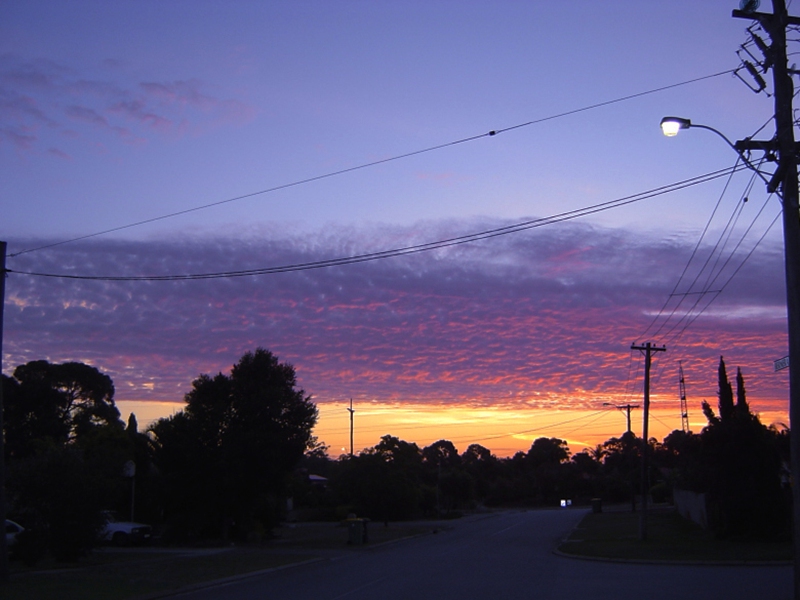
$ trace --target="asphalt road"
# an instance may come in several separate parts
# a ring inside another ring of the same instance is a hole
[[[487,599],[494,600],[532,599],[540,600],[650,600],[701,599],[752,600],[759,597],[774,600],[791,599],[792,569],[787,566],[682,566],[648,565],[577,560],[554,555],[552,549],[581,519],[586,511],[569,509],[510,512],[468,518],[455,522],[453,529],[377,547],[345,552],[316,563],[269,573],[218,586],[176,596],[182,600],[318,599],[331,600]]]

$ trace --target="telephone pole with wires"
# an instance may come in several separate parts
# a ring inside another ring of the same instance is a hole
[[[5,532],[6,505],[5,480],[4,422],[3,417],[4,412],[2,375],[2,351],[5,292],[6,266],[6,253],[7,245],[6,241],[0,241],[0,519],[3,523]],[[0,584],[7,584],[10,578],[8,560],[8,551],[5,533],[0,536]]]
[[[648,440],[649,413],[650,397],[650,373],[653,353],[666,351],[665,346],[658,347],[648,342],[643,346],[632,345],[630,349],[645,352],[644,389],[643,418],[642,449],[642,453],[641,462],[642,466],[641,475],[641,507],[639,529],[639,539],[643,541],[647,539],[647,496],[649,491],[648,486],[648,467],[649,469],[648,451],[649,447]]]
[[[350,401],[350,405],[348,409],[349,413],[350,421],[350,457],[352,458],[354,455],[354,415],[355,411],[353,408],[353,401],[351,397]]]
[[[747,0],[740,4],[742,10],[734,10],[731,16],[756,21],[771,39],[769,45],[757,35],[752,25],[748,30],[753,43],[763,55],[762,60],[749,53],[755,64],[748,68],[748,60],[744,65],[748,72],[758,71],[757,66],[765,73],[771,69],[773,77],[775,135],[772,140],[763,142],[747,139],[736,143],[740,151],[763,151],[768,158],[777,162],[777,167],[767,185],[768,192],[778,191],[782,201],[789,350],[789,406],[790,426],[800,428],[800,207],[798,203],[798,145],[795,141],[793,104],[794,86],[792,77],[800,72],[788,66],[787,28],[800,26],[800,18],[788,15],[785,0],[772,0],[773,14],[755,12],[759,4],[758,0]],[[800,435],[793,435],[790,443],[793,496],[792,512],[794,555],[794,599],[800,600],[800,493],[797,486],[800,481]],[[755,78],[757,91],[763,90],[762,82]]]
[[[632,405],[629,403],[625,405],[617,405],[610,403],[603,403],[603,406],[611,406],[616,408],[621,411],[625,410],[627,419],[627,433],[630,434],[632,433],[631,422],[631,410],[639,407],[639,405]]]

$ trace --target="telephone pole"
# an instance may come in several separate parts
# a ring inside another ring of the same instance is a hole
[[[639,538],[642,542],[647,539],[647,496],[649,491],[648,486],[648,471],[649,467],[648,460],[648,451],[649,447],[648,440],[650,394],[650,373],[653,353],[666,351],[665,347],[657,347],[648,342],[643,346],[632,345],[630,349],[643,351],[645,355],[644,393],[643,414],[642,453],[641,462],[642,466],[641,475],[641,506],[639,530]]]
[[[352,458],[354,455],[354,414],[355,410],[353,408],[353,401],[351,397],[350,402],[350,406],[347,410],[349,411],[350,421],[350,457]]]
[[[615,405],[611,403],[603,403],[603,406],[612,406],[620,410],[620,411],[625,410],[627,419],[627,433],[630,434],[632,433],[631,422],[631,410],[639,407],[639,405],[631,405],[630,403],[626,405]]]
[[[789,348],[789,407],[790,425],[797,430],[791,438],[791,463],[793,496],[794,598],[800,600],[800,491],[797,486],[800,481],[800,375],[800,210],[798,204],[798,181],[797,146],[794,135],[793,95],[794,91],[792,76],[799,73],[788,67],[786,28],[800,25],[800,18],[788,15],[785,0],[772,0],[773,14],[760,13],[749,10],[733,10],[732,17],[756,20],[770,37],[771,43],[768,47],[762,41],[761,45],[751,31],[751,35],[765,56],[761,66],[765,72],[771,68],[773,73],[774,117],[776,131],[774,139],[767,142],[759,142],[748,139],[735,143],[739,151],[762,150],[777,156],[777,168],[767,186],[769,192],[779,191],[782,202]]]
[[[4,413],[2,375],[2,351],[5,290],[6,268],[6,249],[8,244],[4,241],[0,241],[0,519],[3,523],[3,532],[0,536],[0,585],[8,584],[10,578],[8,560],[8,552],[5,534],[6,501],[5,488],[5,470],[4,425],[3,417]]]

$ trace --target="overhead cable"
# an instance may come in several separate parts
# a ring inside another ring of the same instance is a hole
[[[334,177],[438,150],[454,146],[518,129],[618,103],[732,73],[736,70],[730,69],[724,71],[645,91],[590,105],[480,134],[475,135],[386,158],[310,177],[265,189],[146,219],[65,240],[23,250],[18,252],[9,254],[9,258],[74,242],[88,239],[187,214],[257,196],[275,192]]]
[[[456,237],[398,248],[324,260],[243,270],[177,275],[117,276],[89,275],[50,273],[7,269],[7,272],[32,276],[79,280],[110,281],[175,281],[230,278],[293,272],[347,265],[389,258],[439,249],[515,233],[570,220],[631,204],[727,176],[733,171],[746,169],[743,165],[712,172],[629,196],[554,215],[529,220],[510,225]]]

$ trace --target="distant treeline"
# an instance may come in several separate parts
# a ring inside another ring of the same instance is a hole
[[[528,451],[497,459],[487,448],[473,443],[461,454],[450,441],[441,440],[423,448],[390,435],[354,456],[328,457],[326,447],[313,436],[318,410],[297,383],[294,368],[261,347],[244,355],[228,374],[200,375],[185,398],[185,409],[139,432],[134,414],[124,423],[114,402],[114,384],[108,376],[85,364],[36,361],[18,366],[11,377],[3,376],[7,514],[26,528],[14,548],[15,556],[32,564],[48,552],[60,560],[77,560],[97,545],[105,510],[153,526],[161,543],[256,542],[268,539],[280,519],[341,519],[351,514],[380,521],[433,517],[453,517],[481,507],[554,506],[567,498],[574,504],[588,504],[593,498],[632,505],[641,486],[643,441],[630,433],[610,439],[592,450],[572,454],[563,439],[537,438]],[[713,509],[712,525],[719,536],[774,539],[788,536],[790,493],[788,485],[789,430],[764,427],[748,407],[741,371],[737,373],[735,397],[720,359],[718,411],[703,403],[708,424],[699,435],[676,430],[662,441],[648,440],[649,466],[646,486],[654,502],[668,502],[675,487],[706,493]]]
[[[306,508],[297,514],[312,518],[338,518],[348,511],[380,521],[433,516],[458,516],[463,511],[480,507],[521,506],[557,506],[564,499],[575,505],[588,505],[594,497],[610,503],[628,503],[632,510],[641,491],[643,440],[629,433],[573,455],[564,440],[544,437],[534,440],[529,450],[507,458],[497,458],[485,447],[473,443],[461,454],[451,442],[443,439],[423,448],[389,435],[357,455],[331,460],[319,451],[305,454],[303,471],[328,477],[328,484],[321,485],[312,478],[296,477],[294,490],[296,503]],[[718,413],[704,402],[702,407],[709,424],[698,434],[675,430],[659,443],[654,437],[647,441],[648,467],[646,487],[653,502],[670,502],[675,488],[707,494],[710,524],[718,536],[745,539],[788,539],[790,534],[789,429],[780,427],[765,427],[749,409],[741,370],[737,372],[735,396],[723,362],[720,358]]]

